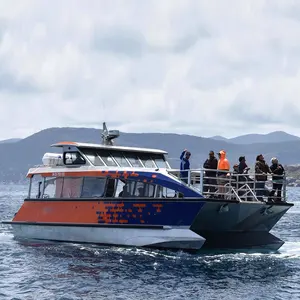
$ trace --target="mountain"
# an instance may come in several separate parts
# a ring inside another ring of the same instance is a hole
[[[243,144],[264,143],[277,143],[295,141],[300,141],[300,137],[293,135],[287,133],[282,131],[276,131],[266,134],[251,134],[243,135],[232,138],[227,138],[220,136],[215,136],[210,138],[212,139],[225,141],[227,142],[237,144]]]
[[[225,141],[229,142],[229,139],[226,138],[222,136],[217,135],[219,136],[214,136],[210,138],[216,140],[221,141]]]
[[[17,142],[21,140],[20,138],[10,138],[12,139],[8,139],[0,141],[0,144],[7,143],[13,143]]]
[[[262,143],[272,143],[285,142],[296,141],[300,141],[300,137],[293,135],[287,133],[282,131],[276,131],[271,133],[265,134],[252,134],[244,135],[229,139],[230,142],[237,144],[243,144]]]
[[[121,133],[120,137],[116,141],[116,145],[145,147],[150,148],[157,148],[165,150],[169,153],[168,157],[170,163],[173,168],[179,168],[179,157],[183,149],[186,148],[192,153],[191,160],[191,168],[197,168],[202,166],[210,150],[218,151],[222,149],[226,149],[231,166],[238,161],[238,157],[242,155],[246,156],[248,164],[252,167],[255,161],[256,156],[261,153],[265,155],[266,159],[269,163],[270,157],[277,156],[282,164],[296,164],[300,163],[299,152],[300,154],[300,140],[284,142],[280,142],[245,144],[236,144],[229,142],[206,138],[188,135],[183,135],[168,133]],[[50,148],[51,144],[61,141],[71,141],[101,143],[101,130],[97,129],[77,128],[49,128],[41,131],[19,141],[14,143],[4,143],[0,144],[0,181],[6,181],[11,180],[15,181],[22,180],[25,176],[29,168],[42,163],[42,157],[45,152],[60,152],[60,148]]]

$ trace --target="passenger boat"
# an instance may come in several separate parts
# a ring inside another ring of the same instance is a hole
[[[119,131],[109,131],[103,123],[102,144],[81,143],[70,141],[56,143],[51,146],[60,148],[60,153],[46,153],[43,158],[43,164],[28,170],[29,186],[28,196],[12,220],[2,222],[12,226],[15,237],[20,238],[114,245],[194,250],[202,248],[265,248],[275,250],[280,248],[284,242],[278,238],[269,233],[272,228],[293,204],[285,202],[273,203],[258,201],[253,190],[246,184],[242,187],[246,189],[243,200],[237,188],[229,181],[223,198],[216,192],[208,195],[203,193],[205,170],[189,170],[187,183],[181,180],[177,170],[172,170],[168,162],[165,151],[155,149],[115,146],[113,140],[119,136]]]

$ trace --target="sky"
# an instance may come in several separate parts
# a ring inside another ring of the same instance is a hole
[[[300,135],[300,28],[300,1],[284,0],[225,0],[167,0],[161,1],[119,0],[35,0],[1,0],[0,8],[0,139],[13,138],[23,138],[48,127],[87,127],[100,128],[105,120],[109,128],[129,132],[169,132],[209,137],[216,135],[231,137],[249,133],[266,133],[278,130]]]

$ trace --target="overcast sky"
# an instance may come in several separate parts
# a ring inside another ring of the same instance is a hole
[[[230,1],[194,0],[133,1],[97,0],[80,1],[74,0],[34,0],[4,1],[0,2],[0,139],[15,137],[25,137],[44,128],[69,126],[80,127],[100,127],[105,120],[110,128],[130,132],[168,132],[185,133],[203,136],[222,135],[228,137],[249,133],[266,133],[280,129],[300,136],[300,1],[280,0],[242,0]]]

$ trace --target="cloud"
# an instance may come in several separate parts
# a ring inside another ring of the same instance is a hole
[[[155,1],[121,0],[103,1],[91,0],[87,2],[78,0],[52,1],[25,0],[21,1],[0,2],[0,108],[2,112],[0,138],[22,137],[44,128],[58,126],[101,126],[103,121],[116,126],[121,130],[134,132],[151,131],[187,133],[204,136],[223,135],[230,137],[246,133],[282,130],[297,134],[300,105],[298,100],[300,72],[300,30],[298,13],[300,4],[294,1],[262,1],[240,0],[217,1],[177,0]]]

